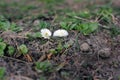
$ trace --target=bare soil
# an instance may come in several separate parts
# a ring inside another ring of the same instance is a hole
[[[120,80],[120,35],[114,36],[116,37],[111,37],[109,30],[101,28],[95,33],[88,35],[90,36],[85,36],[77,31],[73,30],[69,31],[69,36],[61,39],[63,44],[72,41],[74,42],[72,46],[71,46],[67,49],[62,51],[61,53],[57,55],[53,55],[49,57],[50,53],[48,51],[49,49],[56,48],[56,44],[57,46],[60,38],[58,38],[51,40],[46,40],[41,38],[35,39],[30,40],[25,37],[26,34],[29,33],[33,32],[34,25],[33,25],[35,20],[42,20],[47,21],[54,24],[54,19],[56,15],[37,17],[41,14],[48,14],[49,10],[50,9],[46,9],[45,4],[41,3],[36,0],[31,1],[27,0],[5,0],[5,4],[10,4],[14,2],[23,5],[33,5],[36,7],[27,11],[28,12],[19,10],[19,7],[6,6],[5,8],[0,8],[0,14],[5,15],[9,21],[14,22],[19,25],[23,27],[25,29],[21,32],[16,33],[9,31],[1,32],[0,37],[2,37],[7,44],[12,45],[17,48],[20,44],[24,44],[28,47],[29,51],[29,56],[31,57],[32,61],[23,56],[17,54],[17,50],[14,56],[12,56],[12,57],[6,54],[4,57],[0,57],[0,67],[5,67],[6,71],[5,75],[7,79],[5,80],[43,80],[45,79],[39,79],[42,77],[47,78],[44,80],[116,80]],[[105,1],[101,0],[94,0],[87,4],[87,0],[86,0],[81,3],[74,3],[73,0],[66,0],[65,4],[58,5],[53,9],[63,9],[67,7],[75,11],[83,9],[86,5],[92,5],[96,4],[101,5],[105,4]],[[36,61],[41,62],[45,60],[49,60],[53,65],[54,69],[54,71],[50,72],[39,72],[39,71],[35,69],[35,63]],[[117,16],[116,25],[118,25],[119,28],[120,26],[120,20],[119,16]],[[117,0],[113,3],[113,4],[118,7],[120,5],[117,5]],[[56,29],[59,27],[53,27]],[[19,18],[17,16],[21,15]],[[0,1],[1,4],[3,2],[1,1]]]

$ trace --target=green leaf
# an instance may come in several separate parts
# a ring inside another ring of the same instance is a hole
[[[89,22],[87,23],[83,23],[78,26],[77,27],[76,29],[80,31],[85,35],[88,35],[98,29],[98,23],[96,22]]]
[[[59,42],[56,49],[59,53],[63,48],[63,46],[61,42]]]
[[[0,80],[4,80],[5,74],[5,68],[4,67],[0,67]]]
[[[0,21],[0,29],[6,31],[10,28],[10,22],[6,21]]]
[[[10,30],[17,32],[21,31],[23,29],[21,28],[14,23],[11,23]]]
[[[89,11],[87,10],[83,11],[82,10],[79,14],[80,17],[85,18],[89,18],[91,15]]]
[[[4,56],[4,51],[2,50],[0,50],[0,55],[1,57]]]
[[[53,54],[57,54],[57,51],[54,49],[50,49],[49,52]]]
[[[51,71],[52,67],[52,65],[49,61],[46,61],[42,62],[36,62],[36,69],[44,71]]]
[[[40,80],[47,80],[46,77],[45,77],[41,75],[40,78]]]
[[[69,27],[66,22],[61,22],[60,25],[62,28],[68,30],[69,28]]]
[[[4,39],[0,38],[0,42],[4,41],[2,40]]]
[[[29,39],[39,38],[43,37],[42,36],[40,32],[35,32],[37,33],[30,33],[26,35]]]
[[[42,36],[40,32],[37,32],[33,34],[32,37],[37,38],[41,38]]]
[[[89,23],[90,31],[91,32],[92,32],[98,29],[98,23],[94,22],[93,23]]]
[[[6,44],[4,42],[0,42],[0,50],[4,50],[6,48]]]
[[[64,48],[68,48],[74,44],[74,42],[71,38],[69,41],[65,43]]]
[[[18,50],[24,55],[28,53],[28,47],[27,49],[26,45],[23,44],[19,46]]]
[[[44,21],[40,21],[39,27],[41,28],[39,29],[46,28],[49,26],[50,26],[50,24]]]
[[[15,50],[16,49],[12,46],[8,46],[8,54],[12,56],[14,54]]]
[[[9,30],[17,32],[22,30],[22,28],[18,27],[15,23],[11,23],[6,19],[5,18],[0,16],[0,29],[4,31],[5,31]]]

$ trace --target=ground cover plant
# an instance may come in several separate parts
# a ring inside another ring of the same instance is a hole
[[[119,0],[113,1],[115,0],[32,0],[34,1],[26,0],[1,0],[0,3],[0,80],[120,80],[120,40],[120,10],[119,12],[120,6],[116,3],[119,3]]]

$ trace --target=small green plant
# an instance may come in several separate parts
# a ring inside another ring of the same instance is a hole
[[[27,34],[27,37],[30,39],[39,38],[43,37],[42,36],[40,32],[37,32],[33,33]]]
[[[5,31],[9,30],[17,32],[22,30],[22,28],[18,27],[15,23],[11,23],[6,19],[2,16],[0,16],[0,29],[4,31]]]
[[[42,36],[40,32],[37,32],[33,34],[33,37],[36,38],[41,38]]]
[[[59,24],[61,25],[61,27],[67,30],[77,30],[81,32],[85,35],[88,35],[98,29],[98,23],[96,22],[87,22],[81,23],[77,24],[79,23],[75,23],[68,25],[67,23],[63,22]]]
[[[97,15],[95,16],[99,16],[99,20],[102,21],[103,21],[104,24],[107,24],[112,22],[112,13],[113,11],[111,7],[107,6],[102,6],[104,7],[100,7],[95,14]]]
[[[70,30],[75,30],[75,27],[79,25],[78,24],[76,21],[76,23],[72,23],[68,24],[67,22],[61,22],[60,25],[63,29]]]
[[[3,38],[0,38],[0,42],[4,41],[3,40]]]
[[[56,49],[50,49],[49,52],[53,54],[57,54],[57,53]]]
[[[39,24],[35,26],[34,30],[37,31],[35,30],[40,30],[41,29],[50,27],[50,23],[49,23],[45,21],[40,21],[40,23]]]
[[[40,21],[39,28],[40,26],[40,29],[46,28],[50,26],[50,24],[44,21]]]
[[[46,77],[41,75],[39,80],[47,80]]]
[[[48,61],[47,60],[42,62],[38,62],[34,63],[37,65],[34,67],[37,67],[35,68],[44,72],[50,72],[52,69],[52,64]]]
[[[10,26],[10,22],[6,20],[3,16],[0,16],[0,29],[6,31],[8,30]]]
[[[96,22],[86,22],[88,23],[83,23],[77,26],[76,29],[77,30],[81,31],[84,35],[88,35],[98,29],[98,23]]]
[[[12,46],[8,46],[8,53],[11,57],[14,53],[15,51],[15,48]]]
[[[60,41],[56,48],[57,52],[59,52],[64,48],[61,42]]]
[[[86,10],[79,12],[78,16],[84,18],[90,18],[91,16],[91,15],[90,11]]]
[[[4,67],[0,67],[0,80],[5,80],[5,68]]]
[[[66,49],[70,47],[74,44],[74,41],[70,39],[69,41],[64,44],[64,48],[66,48]]]
[[[67,23],[65,22],[61,22],[60,25],[62,28],[68,30],[69,27]]]
[[[114,26],[110,29],[110,33],[112,37],[116,36],[120,34],[120,28],[118,28],[115,26]]]
[[[15,23],[11,23],[11,25],[9,29],[10,30],[17,32],[24,30],[22,28],[17,26]]]
[[[23,44],[19,46],[18,49],[20,52],[21,53],[24,55],[28,53],[28,49],[26,45],[24,44]]]
[[[6,47],[6,43],[2,42],[0,42],[0,56],[4,56],[4,51]]]

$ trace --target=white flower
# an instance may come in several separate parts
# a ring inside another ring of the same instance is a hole
[[[67,31],[63,29],[58,29],[60,30],[56,30],[53,34],[53,36],[58,37],[64,37],[68,36],[68,32]]]
[[[41,29],[41,34],[43,38],[48,39],[49,39],[52,34],[50,30],[45,28],[43,29]]]

